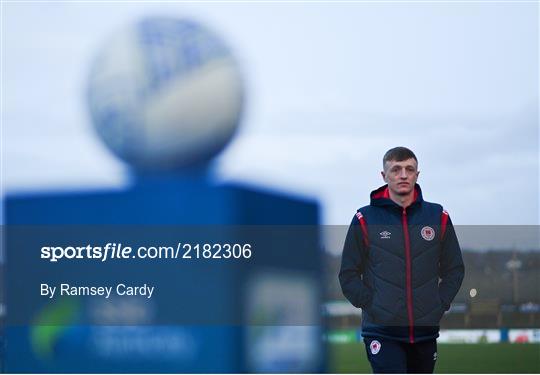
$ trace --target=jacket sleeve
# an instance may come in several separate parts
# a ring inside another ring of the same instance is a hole
[[[460,246],[453,226],[449,217],[448,219],[446,231],[442,240],[442,246],[439,261],[439,276],[440,280],[439,285],[439,295],[445,311],[449,309],[451,303],[460,289],[464,276],[464,265]]]
[[[341,288],[344,295],[355,307],[364,308],[371,302],[371,291],[364,283],[362,279],[362,275],[364,271],[367,259],[367,249],[364,243],[362,231],[358,220],[355,215],[348,229],[343,249],[339,277]]]

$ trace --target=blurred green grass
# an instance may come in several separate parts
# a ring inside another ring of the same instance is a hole
[[[540,344],[518,344],[501,343],[497,344],[438,344],[438,358],[434,373],[540,373]],[[363,343],[349,343],[347,344],[329,344],[329,373],[372,373],[367,359]]]

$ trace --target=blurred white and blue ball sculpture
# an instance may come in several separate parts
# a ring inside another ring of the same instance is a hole
[[[238,64],[227,45],[214,33],[197,23],[188,20],[169,18],[147,18],[111,36],[99,51],[92,65],[88,82],[88,101],[93,123],[100,137],[114,154],[138,169],[147,170],[173,170],[203,165],[225,147],[238,127],[243,105],[243,85]]]

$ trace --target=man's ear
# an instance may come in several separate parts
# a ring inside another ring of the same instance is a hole
[[[385,183],[386,181],[387,183],[386,179],[386,176],[384,171],[381,171],[381,175]]]

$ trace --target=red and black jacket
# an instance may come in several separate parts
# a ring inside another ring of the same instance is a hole
[[[460,247],[451,221],[448,215],[439,204],[423,201],[420,185],[415,185],[415,195],[413,203],[405,209],[389,199],[387,184],[372,192],[370,205],[359,209],[353,218],[344,245],[339,279],[344,296],[355,306],[363,309],[362,332],[363,337],[383,337],[412,343],[438,337],[439,322],[460,288],[464,275],[464,267]]]

